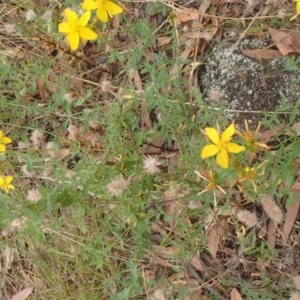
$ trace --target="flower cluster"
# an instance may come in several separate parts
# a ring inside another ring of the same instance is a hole
[[[94,40],[98,38],[98,34],[88,27],[88,23],[91,17],[91,11],[96,9],[96,15],[99,20],[104,23],[108,22],[109,17],[122,13],[123,11],[122,7],[113,2],[109,0],[84,0],[81,6],[85,12],[80,16],[75,12],[68,8],[64,12],[64,17],[67,20],[59,24],[58,31],[66,35],[66,38],[71,50],[74,51],[78,49],[81,40]]]
[[[13,177],[11,176],[4,176],[0,175],[0,188],[4,190],[4,191],[8,193],[9,191],[9,189],[14,189],[14,187],[11,183],[13,179]],[[3,132],[4,131],[0,130],[0,155],[2,155],[5,153],[6,149],[6,145],[11,143],[12,142],[10,138],[5,136],[3,136]]]
[[[210,170],[203,170],[202,173],[204,174],[209,172],[210,176],[204,176],[195,170],[195,173],[201,178],[209,182],[206,188],[199,194],[213,190],[214,194],[214,204],[217,205],[215,190],[217,188],[225,194],[227,192],[219,185],[220,181],[225,179],[226,186],[236,186],[242,193],[245,192],[245,182],[249,181],[252,185],[255,193],[259,192],[257,181],[258,177],[264,175],[264,164],[268,161],[263,161],[258,165],[252,166],[251,164],[260,152],[271,149],[256,137],[260,127],[260,123],[254,133],[249,128],[246,120],[245,125],[246,130],[242,133],[235,129],[234,123],[230,124],[222,134],[219,129],[208,127],[204,129],[204,133],[212,143],[204,146],[200,155],[203,160],[216,155],[216,164],[225,170],[231,167],[230,172],[226,173],[226,177],[219,169],[214,167],[214,171]],[[280,208],[276,206],[273,202],[263,198],[262,203],[264,209],[270,218],[279,224],[283,217]],[[256,215],[246,210],[240,210],[237,214],[237,219],[246,225],[247,228],[251,228],[257,225],[258,221]],[[237,159],[230,159],[230,154],[237,154],[247,150],[240,163]],[[240,137],[242,145],[232,142],[234,134]]]

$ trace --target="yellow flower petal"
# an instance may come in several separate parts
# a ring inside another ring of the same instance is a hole
[[[4,144],[0,144],[0,152],[5,152],[6,148]]]
[[[221,137],[221,143],[224,142],[230,141],[232,136],[233,136],[235,132],[235,128],[233,122],[223,133]]]
[[[217,133],[216,129],[212,128],[205,128],[205,131],[209,138],[213,143],[217,145],[217,143],[218,145],[220,141],[218,131]]]
[[[90,19],[91,13],[91,11],[89,10],[85,12],[79,19],[77,24],[79,25],[77,26],[86,26]]]
[[[116,15],[122,13],[123,11],[122,7],[121,7],[118,5],[110,1],[107,1],[105,5],[106,8],[110,15]]]
[[[70,24],[69,22],[63,22],[59,24],[58,31],[62,33],[68,33],[72,32],[73,28]]]
[[[12,141],[9,137],[5,136],[1,139],[1,140],[3,144],[8,144],[12,143]]]
[[[79,32],[77,31],[72,33],[71,33],[67,35],[67,41],[72,51],[75,51],[79,46],[80,38],[79,36]]]
[[[96,14],[98,18],[101,22],[106,23],[108,22],[108,15],[107,11],[105,7],[102,7],[98,9],[96,13]]]
[[[3,137],[1,140],[4,144],[8,144],[12,143],[12,140],[11,139],[7,137]]]
[[[82,39],[89,40],[93,40],[97,38],[98,37],[97,33],[96,33],[90,29],[85,27],[81,27],[80,29],[79,27],[79,34]]]
[[[217,156],[216,160],[218,165],[227,170],[229,162],[228,164],[229,159],[227,151],[225,149],[221,149],[221,150]]]
[[[98,4],[95,1],[91,0],[85,0],[82,4],[82,9],[87,10],[94,10],[98,8]]]
[[[78,17],[76,13],[72,10],[68,8],[66,9],[65,10],[65,18],[66,18],[68,22],[73,23],[75,23],[78,19]]]
[[[9,190],[9,189],[13,189],[14,191],[15,187],[14,186],[9,184],[8,186],[7,184],[5,189],[8,194]]]
[[[58,27],[58,31],[62,33],[69,33],[73,31],[73,26],[70,26],[72,25],[68,22],[63,22],[59,24]]]
[[[4,189],[7,194],[9,191],[9,189],[15,189],[13,185],[9,183],[13,180],[13,177],[11,176],[7,176],[5,177],[0,177],[0,188]]]
[[[239,153],[245,150],[246,148],[243,146],[233,143],[226,143],[226,146],[225,146],[228,151],[232,153]]]
[[[8,144],[12,142],[12,140],[10,138],[6,137],[2,137],[0,140],[0,142],[4,144]]]
[[[297,14],[300,14],[300,1],[298,1],[296,5],[296,10]]]
[[[219,146],[213,145],[205,145],[207,146],[203,147],[201,154],[201,158],[204,159],[208,157],[214,156],[215,155],[221,150]]]
[[[5,179],[5,183],[8,184],[13,180],[13,177],[11,176],[6,176]]]

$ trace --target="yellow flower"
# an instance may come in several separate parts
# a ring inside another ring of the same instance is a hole
[[[90,19],[91,13],[90,11],[86,11],[80,18],[73,10],[67,8],[64,13],[67,21],[59,24],[59,32],[63,33],[67,35],[67,41],[72,51],[75,51],[79,47],[80,39],[89,40],[93,40],[97,38],[97,34],[86,26]]]
[[[230,142],[235,132],[235,128],[233,123],[223,132],[220,136],[216,129],[212,128],[205,128],[205,131],[210,140],[214,143],[212,144],[206,145],[202,150],[201,154],[201,158],[204,159],[212,156],[217,155],[216,161],[218,165],[225,169],[227,169],[229,165],[229,159],[228,152],[233,153],[238,153],[245,150],[245,147],[234,143]]]
[[[13,185],[11,184],[10,184],[13,179],[13,177],[11,176],[7,176],[3,177],[0,177],[0,188],[5,190],[7,194],[9,191],[9,189],[15,189]]]
[[[5,145],[10,143],[12,142],[10,138],[3,136],[3,133],[1,129],[0,131],[0,152],[4,152],[6,151],[6,147]]]
[[[246,141],[246,145],[248,149],[249,149],[253,152],[257,152],[261,150],[260,148],[269,149],[271,148],[265,144],[260,142],[261,141],[256,141],[256,136],[259,130],[261,125],[259,121],[256,131],[253,133],[249,128],[247,120],[245,120],[245,125],[246,131],[243,133],[239,132],[241,131],[236,130],[236,134],[242,138]]]
[[[296,10],[297,14],[293,16],[290,20],[292,20],[296,18],[300,13],[300,0],[295,0],[296,4]]]
[[[111,17],[118,14],[122,13],[123,11],[122,7],[121,7],[113,2],[108,0],[85,0],[82,4],[82,8],[85,10],[93,10],[97,9],[96,14],[99,20],[105,23],[108,22],[108,16]]]
[[[205,189],[199,193],[197,194],[199,195],[205,192],[209,191],[214,190],[217,188],[224,194],[226,194],[226,193],[222,187],[217,184],[217,175],[216,173],[211,171],[212,170],[207,170],[202,174],[197,171],[194,171],[200,178],[208,182],[208,183]]]
[[[246,166],[241,169],[238,176],[237,181],[239,183],[239,187],[240,191],[244,192],[244,188],[242,183],[245,181],[248,181],[252,183],[254,190],[257,194],[258,191],[257,186],[255,181],[257,178],[258,177],[263,175],[264,174],[264,170],[263,168],[261,173],[256,172],[268,161],[263,161],[259,166],[250,168],[249,166]]]
[[[217,202],[216,189],[219,189],[222,193],[226,195],[226,193],[223,188],[219,185],[217,183],[217,174],[209,170],[205,171],[204,174],[205,175],[200,174],[198,171],[194,171],[200,178],[208,182],[206,188],[196,195],[200,195],[204,193],[212,190],[213,191],[214,199],[214,203],[215,207],[217,206]]]

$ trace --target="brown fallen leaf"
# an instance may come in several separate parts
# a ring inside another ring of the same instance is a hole
[[[243,300],[240,294],[236,288],[233,288],[231,292],[231,298],[229,299],[234,300]]]
[[[267,233],[266,228],[266,226],[265,221],[263,225],[261,228],[258,233],[258,237],[262,239],[264,238]]]
[[[274,136],[279,133],[282,128],[279,126],[274,126],[271,131],[270,129],[269,129],[263,132],[259,132],[257,133],[257,137],[258,137],[260,141],[264,143],[268,141]]]
[[[284,56],[290,53],[300,53],[300,49],[299,42],[296,40],[292,34],[292,30],[284,30],[286,31],[280,30],[276,30],[271,27],[268,27],[268,30],[272,37],[272,38],[276,45],[279,50],[282,54]]]
[[[271,219],[270,219],[268,223],[268,235],[267,242],[270,248],[271,249],[275,249],[276,230],[276,222]]]
[[[147,59],[148,60],[153,63],[155,60],[153,51],[152,51],[148,48],[146,48],[145,51],[145,56]]]
[[[180,66],[177,64],[175,64],[173,68],[170,70],[169,75],[171,76],[171,80],[174,80],[179,73],[179,68],[180,70],[183,66],[183,64],[180,65]],[[189,56],[192,50],[191,47],[187,47],[181,54],[180,56],[180,60],[186,60]]]
[[[203,32],[199,31],[193,31],[185,33],[182,36],[182,38],[197,39],[203,39],[208,40],[213,38],[213,31],[207,31]]]
[[[38,1],[33,1],[35,2],[37,6],[42,7],[43,7],[47,4],[47,0],[36,0]]]
[[[162,37],[158,37],[157,43],[157,47],[160,48],[163,46],[168,45],[173,39],[173,37],[165,36],[160,36]]]
[[[26,300],[31,294],[33,290],[33,287],[28,287],[14,295],[11,300]]]
[[[295,184],[291,187],[291,191],[292,191],[296,192],[300,194],[300,178],[297,178],[297,180]]]
[[[203,24],[204,15],[208,9],[209,9],[211,4],[212,4],[212,1],[211,0],[207,0],[205,1],[201,1],[201,3],[198,9],[198,12],[200,16],[199,23],[199,24]],[[211,11],[210,12],[211,14]]]
[[[300,46],[300,31],[293,31],[292,30],[291,35],[294,41],[294,44],[299,50]]]
[[[113,22],[114,28],[118,29],[120,26],[120,19],[118,15],[114,15],[113,18]]]
[[[260,49],[241,49],[241,52],[248,57],[256,59],[260,61],[263,59],[274,59],[283,57],[279,50]]]
[[[288,238],[292,229],[298,213],[299,205],[299,204],[292,203],[287,209],[286,217],[285,222],[283,227],[283,231],[282,236],[283,245],[286,245],[287,243]],[[298,202],[300,199],[300,198],[298,198]]]
[[[148,256],[151,256],[151,258],[153,261],[153,262],[158,264],[166,268],[168,267],[169,268],[173,268],[173,265],[167,260],[161,258],[157,255],[156,255],[153,253],[152,253]]]
[[[152,122],[150,118],[150,116],[148,112],[148,104],[146,100],[144,98],[141,102],[142,119],[146,129],[148,129],[152,128]]]
[[[286,217],[285,222],[283,227],[283,231],[282,236],[283,245],[286,245],[287,243],[288,238],[294,225],[294,223],[298,214],[299,207],[300,201],[300,182],[296,182],[291,188],[291,192],[292,191],[299,193],[299,197],[295,197],[295,199],[293,199],[299,203],[292,203],[287,209]]]
[[[300,135],[300,122],[297,122],[292,125],[292,129],[294,130],[297,135]]]
[[[214,27],[211,33],[213,37],[214,36],[215,36],[219,28],[219,24],[218,19],[213,11],[209,14],[211,14],[212,25],[213,23]]]
[[[190,262],[191,265],[197,270],[201,272],[205,270],[204,269],[200,261],[199,256],[199,251],[196,252],[198,253],[195,253]]]
[[[177,247],[173,246],[165,247],[166,246],[157,245],[153,245],[152,248],[153,249],[155,254],[159,256],[160,258],[167,259],[171,259],[177,257],[179,253],[179,249]]]
[[[178,26],[179,25],[182,23],[187,22],[193,20],[198,20],[199,18],[199,14],[197,10],[196,9],[183,7],[179,10],[175,12],[175,22]]]
[[[199,5],[198,13],[201,17],[197,19],[192,21],[190,30],[182,35],[181,37],[180,35],[180,40],[191,39],[205,39],[203,40],[207,41],[211,40],[214,37],[218,30],[218,20],[213,12],[210,12],[211,17],[210,17],[213,24],[214,25],[211,30],[203,30],[204,26],[202,24],[201,26],[203,20],[203,16],[210,5],[210,0],[207,0],[202,2],[200,6]]]
[[[129,72],[130,77],[133,79],[134,85],[136,89],[138,92],[142,92],[143,91],[142,82],[142,81],[139,74],[138,70],[134,69],[130,69]]]
[[[141,102],[142,119],[146,129],[148,129],[152,128],[152,122],[150,118],[150,116],[148,112],[148,104],[146,100],[144,98]],[[142,81],[139,74],[137,70],[132,69],[133,78],[135,87],[136,87],[137,91],[142,92],[143,90],[142,85]]]
[[[144,124],[146,129],[148,129],[152,128],[152,122],[150,118],[150,116],[148,112],[148,104],[146,100],[144,98],[141,102],[142,119],[143,123]],[[129,72],[131,78],[133,79],[136,90],[141,93],[143,92],[142,81],[141,79],[138,71],[134,69],[130,69]]]
[[[183,300],[188,300],[203,299],[202,294],[202,290],[199,286],[199,288],[192,291],[190,293],[188,297]]]
[[[216,225],[211,226],[208,231],[207,234],[208,239],[207,246],[213,258],[216,258],[216,256],[218,248],[219,241],[218,224],[214,224]]]
[[[40,96],[42,100],[46,99],[47,96],[45,86],[45,81],[44,76],[38,77],[36,81],[39,93]]]
[[[45,289],[46,285],[44,281],[41,279],[33,275],[29,275],[31,282],[32,285],[34,285],[34,287],[37,291],[41,291]]]
[[[181,189],[175,189],[171,190],[168,190],[164,192],[164,196],[166,201],[165,204],[165,211],[168,216],[171,216],[180,215],[182,211],[182,209],[179,203],[180,203],[180,198],[184,196],[180,190]],[[169,220],[170,228],[173,229],[175,225],[176,221],[176,218],[169,218]]]
[[[60,150],[59,149],[58,155],[57,157],[61,160],[65,159],[66,157],[70,155],[72,151],[70,149],[66,149],[64,148]]]

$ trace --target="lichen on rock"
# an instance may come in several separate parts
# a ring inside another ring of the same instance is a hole
[[[212,108],[218,106],[218,102],[222,101],[227,109],[225,114],[229,119],[234,120],[237,125],[242,124],[246,118],[253,129],[262,118],[261,110],[273,112],[283,100],[293,104],[298,100],[300,93],[300,85],[291,83],[300,76],[299,72],[286,70],[286,63],[284,58],[259,61],[248,57],[243,54],[240,49],[262,49],[268,46],[267,42],[251,38],[246,38],[236,47],[236,41],[228,41],[218,46],[208,58],[202,71],[200,77],[200,87],[204,100],[208,102]],[[281,114],[280,118],[283,119],[285,116]]]

